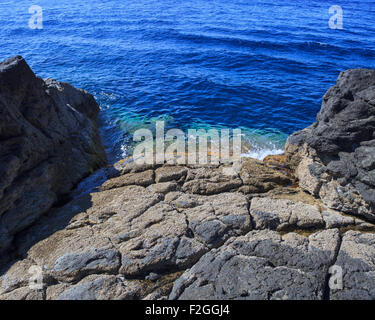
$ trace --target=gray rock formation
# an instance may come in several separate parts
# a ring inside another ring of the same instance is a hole
[[[45,81],[35,75],[22,57],[18,56],[0,63],[0,252],[8,248],[16,234],[30,225],[46,212],[57,202],[63,199],[81,179],[106,164],[106,157],[99,136],[95,121],[99,108],[92,95],[83,90],[77,89],[68,84],[49,79]]]
[[[329,268],[334,262],[336,252],[339,245],[339,234],[337,230],[333,229],[316,233],[308,237],[292,233],[282,236],[276,232],[267,230],[259,231],[253,231],[244,236],[232,239],[219,249],[213,250],[204,256],[191,269],[187,271],[176,281],[170,296],[171,299],[248,299],[254,300],[293,299],[305,299],[314,300],[323,298],[326,287],[325,279]]]
[[[146,298],[165,297],[169,292],[174,281],[183,271],[196,263],[205,253],[224,244],[229,238],[244,235],[252,229],[251,217],[249,213],[249,196],[239,190],[246,185],[238,176],[232,177],[223,174],[225,167],[194,168],[179,166],[166,166],[138,168],[131,163],[122,167],[123,174],[106,181],[100,188],[100,192],[83,195],[60,208],[53,209],[15,239],[16,255],[28,258],[12,262],[4,267],[1,285],[1,299],[10,299],[21,297],[34,299],[35,295],[29,290],[27,277],[29,268],[35,264],[43,269],[44,287],[39,298],[48,299],[88,298],[113,299],[124,297]],[[282,182],[271,186],[280,189],[288,179],[281,173],[267,166],[268,179]],[[241,174],[245,174],[261,164],[256,160],[246,159]],[[95,288],[102,288],[102,281],[104,287],[109,283],[116,283],[123,291],[101,289],[97,293]],[[191,188],[192,185],[204,185],[205,181],[211,189]],[[216,185],[214,181],[222,181],[226,187],[221,184]],[[263,178],[257,181],[260,187]]]
[[[323,98],[322,108],[317,117],[317,122],[311,126],[289,137],[286,147],[286,152],[288,159],[296,169],[296,174],[301,188],[320,198],[329,207],[350,214],[358,215],[375,221],[375,70],[356,69],[346,71],[341,73],[335,86],[329,89]]]
[[[375,300],[375,265],[374,261],[375,251],[375,234],[371,233],[362,233],[353,231],[349,231],[344,235],[338,256],[335,264],[343,268],[342,289],[331,290],[330,298],[336,300],[353,299],[364,300],[362,299]]]
[[[266,165],[267,179],[263,175],[253,176],[250,184],[239,176],[248,176],[260,166],[257,160],[245,159],[238,176],[228,177],[224,166],[198,168],[183,166],[134,167],[132,163],[122,166],[122,174],[103,183],[98,192],[83,195],[61,207],[52,210],[15,239],[17,256],[26,258],[10,262],[0,270],[0,299],[221,299],[325,299],[331,295],[327,281],[330,267],[336,263],[341,242],[346,243],[346,238],[355,230],[375,231],[373,225],[324,207],[311,196],[302,195],[298,189],[286,187],[284,174]],[[29,285],[29,269],[38,266],[43,273],[43,288],[34,291]],[[351,282],[344,297],[351,297],[357,291],[365,290],[365,282]],[[350,244],[353,256],[370,246],[370,240],[364,240],[363,248],[357,248],[355,243]],[[210,185],[210,193],[206,195],[207,188],[187,188],[186,185],[204,185],[204,180]],[[245,193],[252,184],[258,185],[258,195]],[[223,190],[220,183],[214,188],[216,179],[231,187],[230,191]],[[273,189],[267,192],[269,180],[273,181]],[[375,257],[370,249],[368,261]],[[332,292],[332,299],[338,295]],[[346,269],[345,260],[341,265]],[[367,269],[373,271],[371,264]]]
[[[81,182],[73,193],[74,199],[58,207],[48,208],[45,215],[28,215],[27,206],[13,221],[23,216],[34,223],[15,236],[13,261],[0,261],[0,300],[26,299],[30,300],[183,299],[312,299],[375,299],[375,225],[372,221],[371,187],[372,153],[368,153],[373,137],[367,132],[373,128],[371,112],[373,104],[372,89],[373,72],[360,70],[343,73],[338,82],[327,94],[317,124],[291,137],[287,146],[287,156],[270,157],[264,162],[245,158],[236,171],[227,165],[207,166],[153,165],[137,166],[134,162],[120,161],[113,169],[103,168]],[[97,132],[92,122],[82,115],[95,116],[88,105],[79,103],[81,95],[66,84],[34,78],[45,88],[38,93],[52,103],[51,108],[61,108],[64,120],[71,112],[85,123],[89,141],[96,141],[88,134]],[[53,175],[42,175],[44,180],[33,180],[35,176],[19,167],[29,184],[9,184],[38,191],[29,196],[37,202],[27,202],[34,210],[43,199],[39,196],[42,188],[55,191],[61,182],[68,184],[60,190],[68,191],[81,170],[68,175],[66,171],[55,181]],[[46,162],[53,167],[55,158],[61,160],[67,149],[56,149],[41,149],[54,157]],[[301,186],[297,186],[288,165],[294,168]],[[5,187],[0,204],[10,204]],[[87,158],[82,157],[77,168],[86,168]],[[332,270],[341,270],[337,278],[333,278]],[[17,118],[29,124],[22,112]],[[8,178],[14,172],[5,166]],[[68,96],[60,96],[65,90],[72,91]],[[4,155],[18,155],[11,150]],[[59,197],[56,193],[49,207]],[[360,215],[368,219],[357,218],[351,214]],[[7,64],[23,64],[16,60]],[[362,132],[359,125],[366,124]],[[79,152],[84,150],[75,145]]]
[[[299,202],[296,203],[290,200],[283,199],[261,198],[252,199],[250,211],[256,228],[259,229],[268,229],[280,231],[294,229],[318,229],[324,227],[325,224],[323,216],[315,206],[310,205]]]

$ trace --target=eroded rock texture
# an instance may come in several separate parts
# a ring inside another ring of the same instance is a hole
[[[316,233],[308,237],[301,236],[295,233],[290,233],[283,236],[274,231],[264,230],[250,232],[245,236],[231,239],[219,249],[213,250],[207,254],[195,265],[181,276],[176,282],[170,297],[174,299],[257,299],[323,299],[325,287],[325,278],[329,268],[333,264],[339,243],[339,235],[337,230],[328,230]]]
[[[81,179],[106,164],[106,158],[95,123],[95,119],[99,111],[99,107],[92,96],[85,91],[75,88],[68,84],[49,79],[44,81],[35,75],[23,58],[18,56],[0,63],[0,253],[8,248],[13,239],[14,235],[30,225],[46,212],[58,201],[70,192]]]
[[[344,212],[361,216],[374,221],[375,217],[375,70],[357,69],[345,71],[341,73],[335,86],[329,89],[323,98],[322,108],[317,117],[317,122],[311,126],[289,137],[286,148],[287,156],[295,168],[300,187],[314,195],[320,197],[328,207]]]
[[[23,232],[15,235],[13,255],[0,258],[0,300],[25,299],[91,300],[96,299],[311,299],[375,299],[375,227],[373,223],[371,175],[373,153],[368,152],[373,139],[372,93],[373,73],[366,69],[342,73],[337,85],[327,93],[317,124],[289,138],[286,156],[270,157],[264,162],[246,158],[235,168],[228,165],[207,166],[151,165],[138,166],[133,162],[120,161],[111,169],[101,169],[80,183],[73,193],[74,200],[51,209],[50,193],[43,194],[50,204],[37,214],[28,215],[27,207],[14,218],[17,226],[22,225]],[[64,109],[60,113],[70,121],[81,119],[85,124],[89,145],[94,141],[90,133],[97,131],[90,119],[96,115],[88,105],[78,103],[82,93],[64,84],[33,78],[43,87],[37,92],[47,100],[46,106]],[[10,184],[17,196],[17,186],[28,189],[37,181],[27,204],[34,210],[38,205],[40,188],[53,189],[63,182],[70,186],[87,167],[84,156],[78,163],[77,172],[49,175],[45,170],[39,181],[34,179],[33,171],[12,171],[4,159],[5,179],[21,173],[30,184]],[[53,146],[55,134],[59,137],[60,128],[49,137],[44,137],[46,144],[38,147],[52,146],[51,159],[35,168],[54,166],[61,155]],[[18,118],[31,133],[28,141],[34,141],[33,134],[43,137],[39,124],[28,129],[29,120],[23,120],[26,115],[17,113]],[[333,266],[342,270],[341,287],[330,285]],[[29,70],[20,58],[15,58],[5,69],[20,65]],[[15,147],[0,155],[18,155],[16,145],[7,142],[3,145]],[[9,203],[5,186],[0,197],[1,205]],[[90,185],[95,192],[87,192],[84,185]],[[66,142],[71,147],[77,141],[73,138]],[[72,99],[60,95],[67,90]],[[75,145],[78,153],[82,155],[83,149]],[[299,187],[292,173],[299,177]],[[40,217],[43,210],[49,211]],[[8,212],[1,217],[10,217]]]
[[[372,230],[372,224],[323,207],[312,198],[299,197],[300,189],[287,187],[293,182],[283,173],[263,163],[265,174],[253,175],[251,180],[243,178],[258,170],[261,163],[252,159],[244,159],[238,175],[227,176],[227,165],[201,168],[184,166],[147,166],[140,168],[132,163],[117,167],[122,173],[99,186],[101,191],[83,195],[63,206],[50,211],[16,239],[17,256],[21,257],[3,266],[1,281],[0,299],[234,299],[322,299],[330,296],[327,281],[329,267],[336,262],[343,234],[345,244],[346,230]],[[29,269],[38,265],[43,274],[43,288],[34,291],[29,285]],[[348,283],[348,290],[364,290],[354,284]],[[246,192],[254,185],[258,186],[258,194]]]

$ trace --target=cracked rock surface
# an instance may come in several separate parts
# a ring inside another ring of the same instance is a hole
[[[318,197],[330,208],[369,219],[375,222],[375,70],[363,69],[346,70],[341,73],[335,86],[331,87],[324,96],[322,106],[315,123],[309,127],[290,136],[286,145],[286,156],[294,168],[301,188]]]
[[[2,214],[1,210],[12,203],[5,187],[19,172],[9,170],[7,164],[18,163],[16,158],[0,158],[7,173],[0,182],[0,251],[7,245],[11,250],[0,256],[0,300],[104,300],[127,299],[162,300],[171,299],[309,299],[313,300],[344,299],[375,299],[375,231],[373,205],[373,175],[374,107],[374,71],[356,70],[341,74],[336,86],[327,92],[316,124],[290,138],[286,147],[286,155],[271,157],[264,161],[247,158],[235,166],[225,165],[200,166],[178,165],[138,165],[130,161],[121,161],[112,168],[104,168],[83,180],[78,179],[87,167],[82,162],[76,163],[80,171],[63,172],[79,184],[68,200],[53,208],[49,192],[41,193],[49,184],[38,179],[22,188],[34,189],[46,198],[37,197],[27,210],[40,209],[41,200],[43,210],[27,217],[21,209],[18,215]],[[45,89],[37,91],[64,106],[79,101],[84,93],[50,80],[44,83]],[[85,103],[77,103],[76,111],[69,109],[79,121],[81,112],[92,118],[95,114]],[[18,140],[6,135],[7,146],[16,145]],[[58,93],[65,90],[72,94],[71,100]],[[29,170],[25,176],[26,180],[35,177]],[[0,136],[10,128],[4,126]],[[10,222],[16,226],[11,233]],[[43,81],[32,78],[41,85]],[[0,91],[0,107],[3,102]]]
[[[93,96],[84,90],[74,88],[69,84],[50,79],[44,80],[36,76],[22,57],[18,56],[0,63],[0,253],[4,252],[10,248],[15,235],[31,225],[71,191],[77,183],[96,170],[106,165],[106,157],[95,121],[100,109]]]
[[[337,228],[318,232],[308,237],[301,236],[295,233],[289,233],[283,236],[276,232],[270,230],[252,231],[244,236],[231,239],[218,249],[212,250],[204,256],[191,269],[187,271],[176,281],[170,296],[171,299],[282,299],[322,299],[325,288],[325,278],[330,266],[334,261],[335,253],[339,243],[339,234]]]
[[[366,289],[375,269],[371,259],[375,258],[375,251],[366,249],[372,245],[372,224],[327,208],[322,203],[310,196],[301,196],[298,188],[284,185],[290,179],[279,170],[253,159],[244,159],[238,175],[228,176],[224,166],[207,166],[203,168],[169,165],[139,168],[132,163],[121,165],[119,174],[95,189],[99,191],[82,195],[63,206],[52,210],[15,239],[15,254],[12,260],[2,264],[0,283],[0,299],[307,299],[346,298],[364,296],[372,297],[371,289]],[[327,282],[330,267],[336,263],[351,264],[354,258],[366,265],[352,265],[361,281],[354,280],[345,274],[343,279],[349,279],[343,292],[330,291]],[[261,174],[256,185],[267,184],[256,193],[248,193],[247,183],[255,183],[240,177],[261,167],[267,166],[267,180]],[[40,267],[43,286],[37,290],[30,288],[30,268]],[[218,189],[186,188],[186,184],[198,185],[219,180],[232,187],[228,190],[218,185]],[[269,183],[273,179],[271,191]]]
[[[365,233],[365,234],[355,231],[348,231],[343,237],[339,253],[337,258],[336,265],[341,266],[343,270],[343,274],[342,289],[338,289],[332,290],[330,295],[331,299],[339,300],[344,299],[375,299],[375,234],[371,233]]]

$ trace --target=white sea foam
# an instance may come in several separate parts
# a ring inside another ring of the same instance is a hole
[[[262,160],[266,157],[270,155],[279,155],[284,153],[284,150],[280,149],[269,149],[265,148],[267,149],[253,149],[246,153],[241,154],[242,157],[248,157],[258,159],[258,160]]]

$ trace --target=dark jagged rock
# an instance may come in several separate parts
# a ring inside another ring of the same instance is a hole
[[[30,225],[49,209],[66,194],[84,177],[106,164],[106,158],[95,122],[99,107],[92,95],[83,90],[77,89],[68,84],[49,79],[45,81],[35,75],[22,57],[18,56],[0,63],[0,252],[5,250],[11,243],[14,235]]]
[[[339,235],[337,230],[332,229],[316,233],[307,238],[295,233],[290,233],[282,237],[278,233],[269,230],[253,231],[244,236],[230,239],[221,248],[211,251],[201,258],[192,268],[188,270],[177,280],[171,293],[170,299],[193,300],[191,299],[206,300],[210,299],[219,300],[282,300],[301,300],[305,299],[314,300],[323,298],[325,287],[325,277],[331,264],[333,264],[339,243]]]
[[[14,238],[14,260],[0,262],[0,300],[29,299],[75,299],[282,299],[373,299],[375,295],[375,249],[375,224],[343,213],[355,213],[371,217],[371,203],[364,192],[370,192],[374,167],[371,136],[373,107],[372,85],[374,78],[372,71],[356,70],[341,74],[338,84],[327,93],[317,124],[289,138],[286,156],[270,157],[264,162],[246,158],[234,165],[197,166],[187,165],[137,165],[129,160],[116,163],[109,180],[102,180],[109,168],[104,168],[82,181],[73,194],[75,199],[50,211]],[[49,117],[60,133],[71,113],[89,125],[88,133],[95,132],[95,126],[82,113],[94,119],[97,112],[90,107],[90,99],[86,100],[69,85],[35,78],[45,89],[37,91],[40,96],[48,96],[46,106],[62,111],[62,128],[58,128],[54,116]],[[67,172],[56,184],[53,180],[33,180],[32,165],[28,172],[16,167],[26,178],[22,188],[38,191],[24,201],[34,208],[45,199],[39,196],[42,186],[69,190],[61,181],[68,184],[83,171]],[[44,126],[29,117],[23,122],[34,125],[29,129],[53,147],[36,144],[35,148],[61,159],[67,149],[55,146],[37,127],[54,137],[57,133],[44,122]],[[28,274],[37,268],[41,273],[39,290],[30,285]],[[342,271],[342,287],[331,285],[332,268]],[[94,192],[82,192],[82,185],[94,186]],[[16,109],[20,122],[28,114],[19,112],[21,101]],[[36,153],[32,163],[38,167],[36,160],[45,155]],[[16,148],[0,154],[17,155]],[[31,133],[26,137],[34,144],[37,140]],[[299,188],[290,169],[299,177]],[[338,197],[334,190],[341,190],[345,196]],[[11,166],[3,171],[12,175]],[[360,189],[360,182],[367,185],[366,189]],[[26,206],[20,215],[30,212]],[[16,127],[6,132],[18,132]],[[315,198],[300,189],[311,192]]]
[[[321,198],[328,207],[350,214],[359,215],[375,221],[375,70],[357,69],[346,71],[341,73],[335,86],[329,89],[323,98],[322,108],[317,117],[317,122],[311,126],[289,137],[286,147],[286,151],[288,159],[296,169],[296,174],[299,179],[300,187]]]

